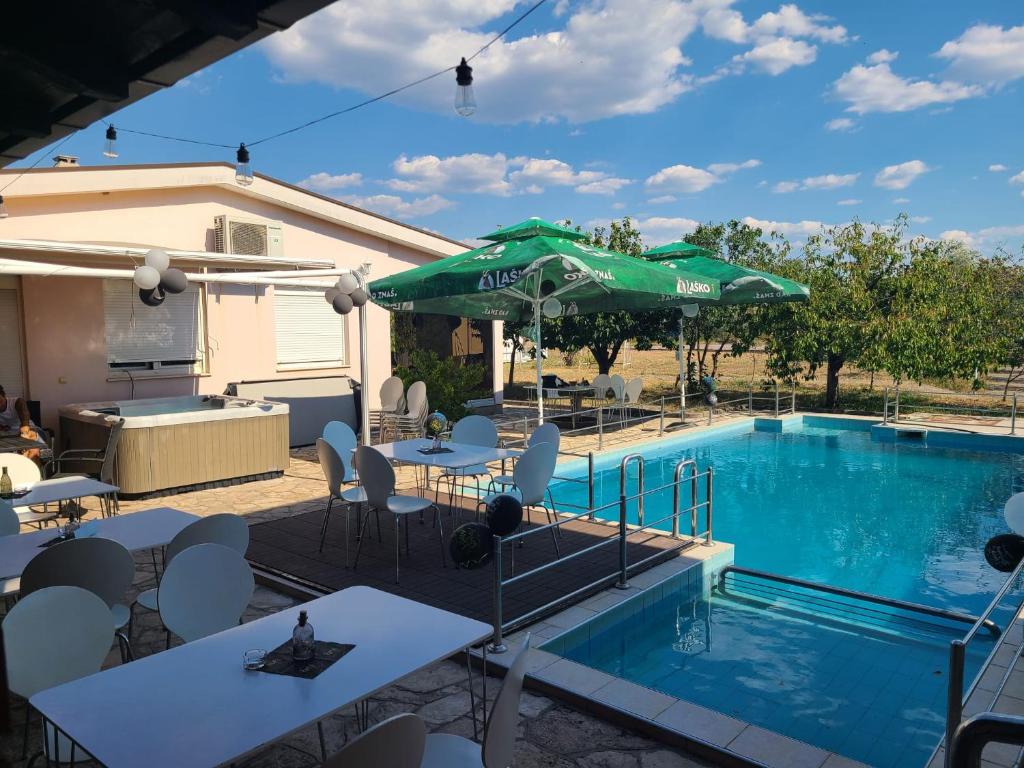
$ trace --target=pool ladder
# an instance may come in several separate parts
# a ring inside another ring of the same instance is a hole
[[[717,591],[724,595],[728,594],[726,587],[726,577],[731,573],[826,593],[930,616],[964,624],[973,625],[979,621],[979,617],[916,603],[810,581],[734,565],[727,565],[717,573]],[[1000,637],[1001,631],[998,625],[987,617],[981,624],[995,638]]]

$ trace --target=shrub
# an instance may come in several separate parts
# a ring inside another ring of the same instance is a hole
[[[415,381],[422,380],[426,384],[429,406],[432,411],[440,411],[453,422],[467,414],[466,401],[485,393],[484,378],[486,370],[485,366],[480,364],[463,364],[456,358],[440,358],[435,352],[424,350],[413,350],[410,355],[410,366],[395,369],[395,375],[402,379],[406,389]]]

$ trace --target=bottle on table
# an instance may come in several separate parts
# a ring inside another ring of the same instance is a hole
[[[5,465],[2,469],[2,475],[0,475],[0,494],[5,494],[9,495],[13,493],[13,485],[7,468]]]
[[[300,612],[297,626],[293,629],[292,644],[293,659],[301,661],[312,660],[314,653],[314,633],[312,625],[308,623],[308,618],[306,610],[301,610]]]

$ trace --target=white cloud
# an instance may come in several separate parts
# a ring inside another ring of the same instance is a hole
[[[932,217],[928,216],[913,216],[909,218],[911,222],[921,224],[926,223],[932,220]]]
[[[435,192],[483,194],[502,196],[516,194],[540,194],[549,186],[572,186],[578,193],[611,195],[633,181],[612,176],[602,171],[588,170],[578,171],[568,163],[555,158],[508,157],[502,153],[493,154],[470,153],[441,158],[432,154],[413,157],[400,156],[393,164],[396,177],[386,183],[397,191],[418,193]]]
[[[798,222],[763,220],[748,216],[740,220],[749,226],[762,229],[766,235],[775,232],[788,236],[805,236],[819,233],[827,225],[820,221],[808,220],[802,220]]]
[[[1007,166],[1002,164],[992,164],[987,167],[990,172],[999,173],[1004,172],[1008,170]]]
[[[964,230],[946,230],[939,235],[940,239],[960,241],[971,247],[978,248],[984,244],[997,245],[1005,243],[1009,239],[1024,238],[1024,224],[1008,225],[992,226],[969,232]]]
[[[1005,29],[996,25],[978,24],[969,28],[957,39],[945,43],[935,55],[948,61],[950,73],[966,81],[983,83],[996,86],[1024,77],[1024,25]]]
[[[693,219],[678,217],[658,217],[641,218],[634,220],[634,224],[641,233],[646,245],[651,247],[678,240],[684,235],[693,231],[699,226],[699,222]]]
[[[856,124],[854,120],[850,118],[836,118],[829,121],[825,124],[826,129],[833,131],[848,131],[855,127]]]
[[[657,205],[671,203],[676,201],[677,197],[673,195],[660,195],[652,198],[648,200],[648,204]]]
[[[785,37],[780,37],[760,43],[750,50],[733,57],[733,63],[741,72],[744,64],[751,64],[759,71],[774,76],[780,75],[794,66],[805,66],[816,61],[817,47],[804,41]]]
[[[478,83],[476,120],[500,123],[537,122],[553,118],[581,122],[618,115],[652,113],[693,87],[692,76],[682,69],[688,62],[680,48],[699,26],[700,9],[692,3],[675,0],[596,0],[568,5],[548,29],[499,41],[471,63]],[[483,46],[519,4],[514,0],[447,1],[379,0],[373,3],[334,3],[264,42],[263,48],[284,82],[320,82],[373,95],[457,63],[458,56]],[[447,74],[392,97],[394,102],[451,116],[455,79]]]
[[[820,189],[829,190],[853,185],[859,177],[860,173],[844,174],[830,174],[832,173],[818,176],[805,178],[801,185],[801,189],[810,190]]]
[[[872,66],[857,65],[842,75],[833,85],[833,94],[848,103],[847,111],[862,115],[873,112],[904,112],[935,104],[947,104],[980,95],[984,91],[980,87],[949,80],[935,82],[901,77],[893,72],[886,61]]]
[[[1024,171],[1021,172],[1013,176],[1009,179],[1009,184],[1024,184]]]
[[[842,174],[831,173],[812,177],[807,177],[800,181],[781,181],[775,184],[772,191],[776,193],[788,193],[800,190],[831,190],[853,185],[859,177],[860,173]]]
[[[400,218],[415,218],[423,216],[427,216],[452,206],[453,202],[437,194],[411,200],[406,200],[396,195],[379,194],[365,197],[350,197],[344,198],[346,202],[358,207],[363,208],[388,216]]]
[[[976,240],[971,234],[963,230],[947,230],[940,233],[939,239],[944,240],[958,241],[972,247],[976,246]]]
[[[360,186],[363,180],[361,173],[338,174],[334,175],[323,172],[317,172],[298,182],[297,186],[319,192],[328,192],[353,186]]]
[[[887,166],[877,173],[874,180],[875,186],[888,189],[899,190],[907,188],[916,178],[932,169],[920,160],[912,160],[903,163]]]
[[[704,14],[701,20],[701,25],[704,32],[709,37],[734,43],[746,43],[749,38],[749,29],[741,13],[729,8],[716,7],[711,9]]]
[[[881,49],[868,56],[866,60],[868,64],[874,65],[894,62],[898,56],[898,52],[893,52],[886,49]]]
[[[622,188],[632,183],[632,180],[628,179],[613,177],[609,177],[604,179],[588,182],[575,187],[576,193],[586,194],[612,195]]]
[[[829,26],[822,23],[829,20],[828,16],[804,14],[795,4],[785,4],[780,7],[778,12],[769,12],[762,15],[752,26],[752,30],[755,35],[787,35],[797,37],[808,37],[829,43],[842,43],[847,41],[847,30],[841,25]]]
[[[898,197],[891,200],[895,204],[906,204],[911,202],[909,198],[905,197]]]
[[[738,170],[755,168],[761,166],[761,161],[757,159],[749,159],[740,163],[713,163],[708,166],[707,170],[716,175],[722,175],[734,172]]]
[[[762,163],[756,159],[749,159],[739,163],[714,163],[703,169],[683,164],[663,168],[646,179],[645,184],[649,191],[662,193],[668,195],[673,193],[688,194],[698,193],[723,180],[724,176],[739,170],[757,167]]]
[[[837,201],[837,205],[846,206],[853,206],[861,204],[863,201],[860,199],[849,198]]]

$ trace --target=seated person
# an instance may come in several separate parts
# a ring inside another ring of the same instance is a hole
[[[46,443],[42,436],[42,430],[32,423],[27,406],[23,398],[11,398],[7,396],[2,386],[0,386],[0,432],[12,432],[17,431],[21,437],[40,443],[40,449],[28,449],[21,452],[30,458],[38,460],[40,456],[40,450],[47,447]]]

